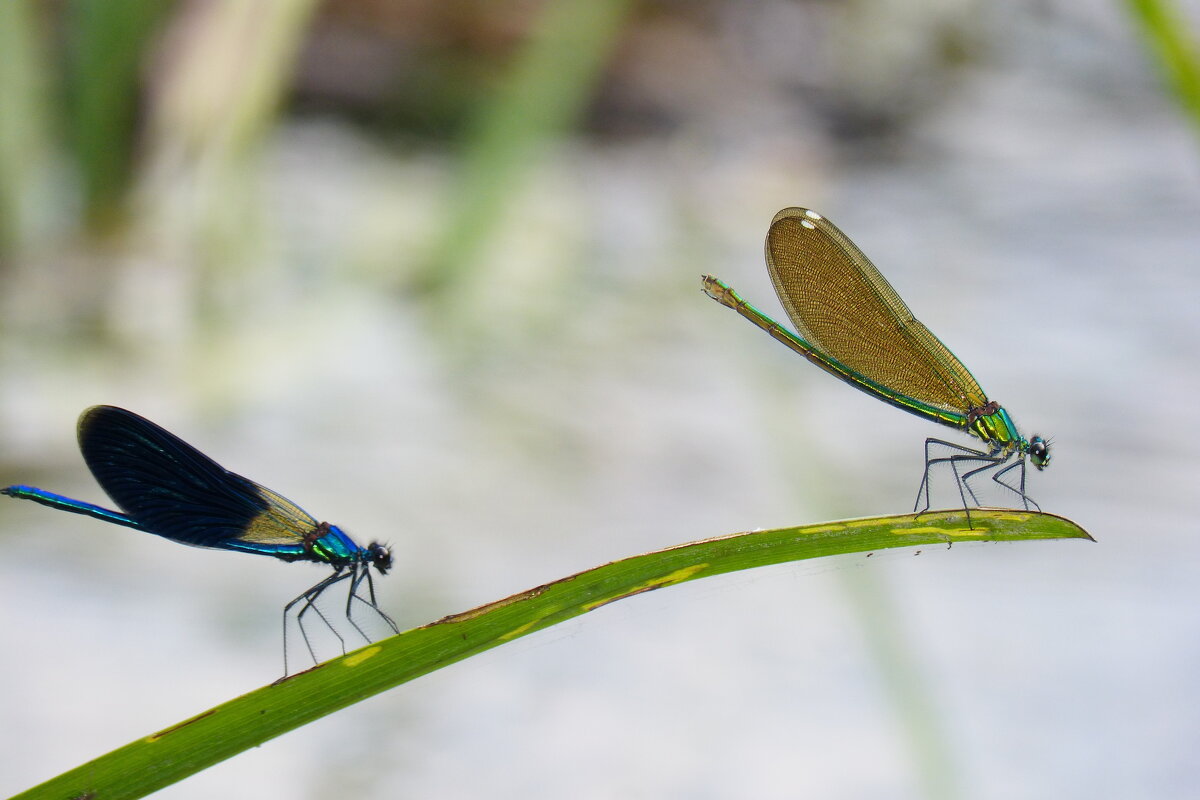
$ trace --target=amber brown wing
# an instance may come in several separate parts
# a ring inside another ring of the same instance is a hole
[[[986,395],[972,375],[939,339],[918,321],[869,259],[838,228],[818,213],[803,208],[786,208],[773,218],[766,240],[766,256],[769,272],[780,300],[801,337],[818,350],[861,375],[895,393],[947,411],[964,414],[987,403]]]

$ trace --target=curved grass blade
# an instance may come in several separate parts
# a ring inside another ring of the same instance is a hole
[[[680,545],[609,563],[385,639],[230,701],[111,752],[16,796],[13,800],[56,800],[90,793],[112,800],[139,798],[323,716],[458,661],[628,597],[709,576],[792,561],[900,547],[961,542],[1091,538],[1087,532],[1069,520],[1049,514],[979,508],[972,513],[972,529],[961,511],[860,519],[737,534]]]

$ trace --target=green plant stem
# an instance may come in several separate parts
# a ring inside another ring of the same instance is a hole
[[[12,800],[42,800],[94,795],[109,800],[139,798],[277,736],[364,699],[471,656],[625,598],[704,577],[796,560],[917,545],[951,545],[957,542],[1092,538],[1067,519],[1047,514],[996,510],[972,511],[973,530],[968,528],[961,511],[862,519],[737,534],[685,544],[612,562],[385,639],[254,691],[133,742],[22,793]]]

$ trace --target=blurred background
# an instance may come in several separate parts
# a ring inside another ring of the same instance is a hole
[[[398,567],[378,584],[384,605],[406,629],[626,555],[735,531],[911,510],[926,436],[951,434],[835,382],[701,294],[700,274],[715,273],[780,320],[761,249],[771,215],[790,204],[816,208],[846,231],[1024,430],[1054,438],[1053,467],[1029,479],[1042,508],[1075,519],[1099,540],[904,550],[759,570],[644,594],[438,672],[252,750],[163,791],[160,797],[996,798],[1193,797],[1200,779],[1200,648],[1197,429],[1187,416],[1199,392],[1200,290],[1194,30],[1200,6],[1134,2],[739,2],[266,0],[256,3],[142,0],[4,1],[0,21],[0,484],[25,483],[104,503],[74,444],[75,418],[95,402],[131,408],[358,538],[390,542]],[[17,791],[279,677],[281,605],[324,574],[310,566],[201,550],[4,498],[0,505],[0,706],[0,796]]]

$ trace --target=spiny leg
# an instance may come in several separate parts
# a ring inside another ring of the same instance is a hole
[[[399,630],[397,625],[392,618],[383,611],[379,606],[376,597],[373,583],[373,579],[368,570],[364,567],[363,575],[366,579],[370,601],[366,604],[391,628],[394,633],[398,634]],[[362,597],[357,594],[357,587],[355,587],[355,595],[361,602],[366,602]]]
[[[979,500],[969,481],[972,477],[981,472],[992,469],[1007,460],[1007,456],[995,456],[988,453],[975,456],[959,455],[951,457],[951,462],[960,485],[960,497],[963,493],[963,488],[968,492],[975,507],[980,507]],[[986,463],[959,476],[957,466],[958,462],[974,462],[982,461]],[[970,505],[964,505],[969,528],[973,528],[970,517]]]
[[[992,479],[1002,487],[1012,492],[1022,499],[1025,509],[1029,510],[1030,503],[1037,507],[1037,503],[1027,496],[1024,490],[1025,480],[1024,458],[1019,458],[1016,462],[1010,464],[992,475]],[[986,464],[967,473],[963,477],[964,482],[968,481],[974,476],[979,473],[1002,465],[1012,457],[1011,453],[995,456],[992,464]],[[1021,468],[1021,481],[1019,489],[1003,481],[1001,477],[1010,471],[1017,468]]]
[[[929,509],[930,471],[934,464],[949,462],[951,466],[967,520],[969,528],[973,528],[971,513],[972,506],[980,507],[979,499],[970,481],[978,473],[995,468],[1005,463],[1011,457],[1011,453],[978,450],[954,443],[931,438],[926,440],[926,468],[917,497],[917,505],[920,505],[921,493],[925,494],[926,506],[917,513],[923,513]],[[935,458],[929,458],[929,444],[939,444],[960,451],[950,456]],[[981,466],[971,469],[964,473],[960,473],[960,465],[969,462],[983,462]],[[1023,493],[999,480],[1001,485],[1025,497]],[[1016,465],[1011,465],[992,478],[997,478]],[[970,502],[966,499],[969,494]]]
[[[977,474],[999,466],[1008,460],[1008,456],[1000,455],[986,454],[972,457],[955,456],[959,461],[968,461],[985,462],[980,466],[965,472],[960,479],[969,492],[976,507],[980,506],[977,496],[969,481]]]
[[[975,492],[969,483],[969,479],[974,475],[979,472],[993,467],[1002,460],[981,451],[975,451],[978,455],[962,454],[957,454],[944,459],[949,461],[958,487],[969,529],[973,529],[973,524],[971,518],[971,510],[972,506],[977,508],[981,505]],[[960,474],[958,465],[963,462],[978,462],[980,461],[988,462],[982,466],[964,473]],[[968,493],[972,502],[966,502]]]
[[[957,454],[944,459],[949,461],[955,481],[965,513],[969,529],[973,529],[970,513],[970,505],[967,501],[966,494],[970,493],[972,502],[978,505],[978,501],[974,493],[959,473],[958,464],[960,460],[974,460],[976,456],[961,454]]]
[[[1018,461],[999,471],[992,477],[994,481],[1005,488],[1017,494],[1022,500],[1026,510],[1029,510],[1030,503],[1035,507],[1037,511],[1041,511],[1040,505],[1025,493],[1026,478],[1026,465],[1023,456]],[[1001,477],[1010,471],[1019,467],[1020,469],[1020,488],[1015,487],[1001,480]]]
[[[309,641],[303,622],[303,617],[311,609],[338,640],[343,654],[347,653],[344,638],[316,603],[323,592],[335,584],[351,577],[351,573],[344,573],[323,581],[319,588],[315,587],[308,592],[305,604],[301,608],[296,617],[298,625],[307,645]],[[309,644],[310,654],[312,649]]]
[[[361,571],[356,574],[351,584],[346,603],[346,616],[349,621],[368,643],[372,641],[356,622],[353,616],[353,601],[357,600],[367,606],[377,614],[395,633],[399,633],[398,625],[379,607],[376,597],[372,577],[367,566],[363,565]],[[360,594],[359,590],[365,579],[367,585],[369,601]]]
[[[288,673],[287,668],[287,621],[290,611],[297,603],[304,602],[296,616],[299,629],[306,646],[315,665],[319,662],[303,624],[303,617],[311,608],[340,642],[344,654],[345,650],[344,639],[315,604],[320,595],[331,586],[350,577],[352,573],[345,572],[340,568],[336,568],[333,573],[286,604],[283,611],[283,633],[284,645],[285,677]]]
[[[309,595],[312,590],[307,591],[285,605],[282,616],[285,677],[289,674],[288,663],[288,619],[291,609],[302,600],[306,600],[305,610],[311,602]],[[314,663],[318,663],[318,660],[306,633],[300,623],[298,614],[297,619],[301,634],[304,642]]]
[[[924,451],[924,471],[914,506],[914,513],[923,513],[929,509],[931,504],[930,493],[930,473],[932,465],[949,460],[946,458],[933,458],[930,454],[930,446],[935,444],[959,450],[965,450],[970,453],[975,451],[958,444],[930,437],[925,440]],[[925,498],[925,506],[921,508],[921,500],[923,494]]]
[[[368,644],[373,640],[366,634],[353,617],[352,610],[353,599],[363,600],[358,595],[358,588],[365,576],[369,580],[369,569],[368,565],[355,564],[353,570],[345,610],[345,616],[352,626]]]
[[[1022,500],[1025,510],[1029,510],[1030,503],[1040,512],[1040,505],[1026,494],[1025,489],[1026,471],[1024,457],[1018,457],[1016,461],[1004,467],[991,476],[993,481],[1015,494]],[[970,479],[979,473],[1003,465],[1012,457],[1012,453],[993,456],[993,463],[984,465],[970,471],[963,476],[964,483],[968,483]],[[1019,488],[1004,481],[1002,477],[1014,469],[1020,469],[1021,477]]]
[[[929,510],[931,504],[930,493],[930,472],[934,465],[947,462],[951,463],[965,509],[968,505],[963,490],[957,469],[956,461],[991,459],[990,453],[959,444],[931,437],[925,440],[925,468],[914,506],[914,513],[923,513]],[[955,455],[940,457],[930,457],[930,445],[940,445],[958,451]],[[920,509],[922,493],[925,498],[925,505]],[[973,492],[968,485],[967,489],[978,504]]]

